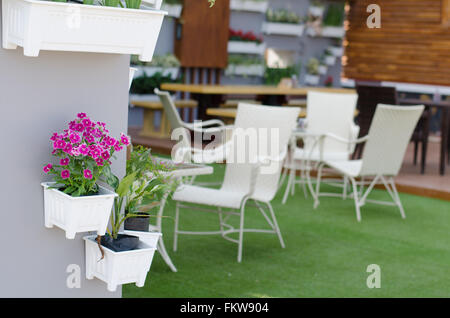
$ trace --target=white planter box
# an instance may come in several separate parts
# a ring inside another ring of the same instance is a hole
[[[329,68],[325,65],[320,65],[318,69],[319,74],[321,75],[325,75],[327,73],[328,69]]]
[[[225,75],[230,76],[236,75],[239,76],[257,76],[261,77],[263,76],[265,71],[265,67],[262,65],[229,65],[225,71]]]
[[[262,55],[265,53],[266,45],[265,43],[261,43],[259,44],[255,42],[233,41],[229,41],[228,44],[228,53],[232,53],[251,54]]]
[[[315,17],[322,17],[324,12],[324,7],[314,6],[310,6],[309,9],[309,14],[310,14]]]
[[[174,17],[175,18],[179,18],[181,15],[183,7],[181,4],[163,4],[161,8],[161,10],[168,12],[168,16]]]
[[[157,95],[153,94],[130,94],[129,96],[129,100],[132,101],[153,101],[151,102],[158,101],[159,103],[160,99]]]
[[[56,189],[48,188],[56,183],[50,182],[41,184],[44,189],[44,202],[45,224],[46,228],[52,228],[54,225],[66,231],[66,239],[74,239],[76,234],[80,232],[97,231],[97,235],[104,235],[108,224],[115,197],[117,197],[117,194],[103,187],[99,186],[101,194],[97,195],[80,197],[72,197]]]
[[[145,283],[146,277],[151,265],[156,248],[148,245],[141,241],[137,249],[129,251],[119,252],[115,252],[103,246],[104,254],[104,258],[101,259],[102,255],[98,245],[95,240],[96,235],[84,237],[85,242],[86,264],[86,279],[92,279],[95,277],[107,283],[107,289],[112,292],[116,290],[118,285],[130,283],[134,283],[139,287],[143,287]]]
[[[333,55],[333,56],[328,55],[327,57],[326,55],[324,61],[326,65],[333,66],[336,62],[336,56]]]
[[[343,47],[335,46],[331,46],[333,47],[329,47],[328,49],[333,55],[337,57],[341,57],[342,56],[344,52],[344,48]]]
[[[139,10],[107,7],[101,6],[47,1],[25,0],[2,0],[3,38],[3,49],[14,49],[18,46],[24,47],[24,56],[38,56],[41,49],[42,50],[130,54],[139,55],[139,60],[151,62],[160,30],[166,12],[157,10]]]
[[[327,27],[323,27],[322,30],[321,36],[325,37],[338,38],[343,38],[345,34],[345,30],[343,26],[341,27],[333,27],[325,26]]]
[[[134,78],[138,77],[143,76],[145,71],[147,76],[151,77],[157,73],[162,73],[164,77],[165,76],[171,76],[172,79],[176,79],[178,77],[179,73],[179,69],[178,67],[168,68],[157,67],[149,66],[133,66],[137,69],[134,75]]]
[[[230,9],[236,11],[240,11],[255,12],[264,13],[267,11],[268,7],[268,1],[263,1],[241,0],[231,0],[230,5]]]
[[[313,75],[307,74],[305,77],[305,83],[311,85],[318,85],[320,80],[320,76],[318,75]]]
[[[299,37],[303,35],[304,29],[304,25],[302,24],[279,23],[268,22],[264,22],[263,27],[263,32],[267,34],[283,35],[292,36],[297,36]]]

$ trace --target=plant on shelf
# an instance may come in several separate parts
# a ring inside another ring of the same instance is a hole
[[[291,66],[283,68],[266,68],[264,76],[264,83],[267,85],[278,85],[281,81],[282,79],[287,78],[291,78],[294,76],[298,75],[298,74],[300,70],[300,65],[293,65],[295,66]]]
[[[332,87],[333,85],[333,78],[332,76],[328,76],[325,81],[324,84],[327,87]]]
[[[60,133],[54,133],[50,139],[52,143],[52,155],[57,158],[57,164],[48,163],[43,169],[44,173],[53,175],[53,182],[46,182],[42,183],[44,190],[44,200],[45,226],[50,229],[55,225],[65,230],[67,239],[74,239],[77,232],[96,231],[98,235],[104,236],[116,193],[100,185],[99,182],[107,183],[112,186],[116,184],[116,179],[111,171],[111,164],[116,152],[120,151],[130,142],[128,137],[123,133],[118,140],[110,135],[105,123],[93,121],[84,113],[79,113],[76,119],[70,122],[67,129]]]
[[[132,55],[131,58],[130,62],[132,65],[141,66],[161,67],[164,68],[173,68],[180,67],[180,63],[176,56],[174,54],[168,53],[170,54],[162,55],[155,55],[152,60],[151,62],[144,62],[140,61],[136,55]]]
[[[302,23],[304,19],[303,19],[298,15],[294,12],[284,9],[279,9],[275,10],[271,9],[268,9],[266,13],[266,21],[268,22],[279,23],[298,24]]]
[[[319,75],[319,73],[318,69],[320,64],[319,60],[316,58],[310,58],[307,64],[307,73],[311,75]]]
[[[244,32],[241,30],[235,30],[230,28],[229,31],[229,41],[248,42],[254,42],[260,45],[263,41],[263,37],[259,35],[260,36],[255,35],[253,31]]]
[[[329,5],[327,12],[323,21],[323,26],[340,27],[343,25],[345,13],[345,4],[344,2],[342,3],[333,3]]]
[[[47,164],[43,169],[45,173],[53,175],[53,179],[56,184],[54,187],[66,194],[75,197],[94,195],[98,194],[99,190],[98,181],[103,180],[110,183],[112,176],[110,166],[115,152],[121,151],[130,142],[127,136],[122,133],[120,139],[116,139],[110,136],[105,123],[92,121],[85,113],[79,113],[76,119],[70,122],[67,129],[59,134],[55,132],[50,139],[52,142],[53,148],[52,155],[58,158],[58,164]]]
[[[135,94],[153,94],[155,88],[159,88],[164,83],[181,83],[182,79],[174,79],[169,75],[164,75],[160,72],[155,73],[153,76],[148,76],[144,71],[144,75],[135,78],[133,81],[130,89],[130,93]]]
[[[131,230],[144,232],[148,231],[149,225],[149,221],[152,211],[159,206],[161,201],[166,194],[171,192],[176,189],[177,183],[165,173],[169,172],[171,168],[155,161],[150,154],[150,150],[138,145],[131,153],[126,165],[126,176],[119,182],[117,178],[115,190],[119,197],[115,198],[113,213],[111,214],[110,225],[106,235],[101,237],[101,244],[117,252],[123,250],[123,248],[131,250],[137,247],[140,238],[130,235],[118,234],[123,224],[125,225],[125,230]],[[122,242],[132,242],[132,245],[127,245]]]
[[[249,55],[241,54],[229,54],[228,59],[228,66],[225,72],[226,75],[232,75],[255,76],[263,76],[264,72],[264,60],[260,57],[254,57]]]

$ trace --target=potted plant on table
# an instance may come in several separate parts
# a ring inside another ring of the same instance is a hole
[[[105,236],[88,236],[84,238],[86,243],[86,277],[91,280],[94,276],[108,283],[108,290],[113,291],[121,284],[134,282],[139,287],[144,286],[146,275],[150,268],[153,256],[161,233],[157,232],[148,232],[150,212],[158,205],[163,196],[175,189],[177,183],[172,181],[165,173],[170,169],[152,160],[149,149],[139,147],[131,153],[130,158],[127,162],[127,174],[117,185],[115,190],[118,194],[111,217],[110,228]],[[128,220],[139,220],[134,223],[129,223],[128,231],[119,232],[124,223],[126,231]]]
[[[129,144],[128,136],[122,134],[119,140],[111,137],[105,123],[92,121],[85,113],[79,113],[76,119],[69,123],[68,128],[59,134],[55,132],[50,139],[53,146],[52,155],[59,159],[56,164],[49,163],[43,168],[44,172],[53,176],[53,182],[41,183],[44,189],[45,225],[48,229],[55,225],[66,231],[67,239],[73,239],[78,232],[95,231],[100,235],[104,235],[116,193],[100,185],[100,180],[109,183],[114,181],[110,166],[115,153],[121,151],[123,147]]]

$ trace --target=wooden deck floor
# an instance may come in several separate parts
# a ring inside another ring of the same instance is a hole
[[[427,157],[426,173],[424,175],[420,174],[420,167],[419,162],[415,167],[413,164],[413,144],[409,145],[400,174],[396,177],[396,183],[399,191],[427,197],[442,199],[450,201],[450,165],[447,165],[446,174],[443,176],[439,175],[439,141],[435,140],[429,142]],[[134,144],[140,144],[152,148],[154,152],[169,155],[175,142],[168,140],[155,138],[139,137],[139,133],[140,127],[130,127],[129,132]],[[420,149],[419,156],[420,158]]]

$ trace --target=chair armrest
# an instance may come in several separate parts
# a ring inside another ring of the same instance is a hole
[[[185,123],[181,124],[186,128],[193,131],[201,133],[210,133],[219,132],[225,130],[229,128],[229,126],[226,126],[222,121],[215,119],[212,120],[195,122],[193,123]],[[209,126],[213,126],[216,125],[219,127],[211,127]],[[205,128],[207,127],[211,128]]]
[[[365,142],[369,139],[369,136],[367,135],[358,139],[355,139],[351,140],[343,138],[331,133],[328,133],[324,135],[324,137],[328,137],[340,142],[350,144],[357,144]]]

